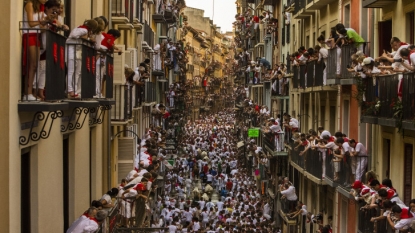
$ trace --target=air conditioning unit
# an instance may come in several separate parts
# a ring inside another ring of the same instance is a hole
[[[121,84],[125,83],[124,73],[125,63],[125,45],[116,45],[122,52],[120,56],[119,53],[114,53],[114,72],[113,83],[116,84]]]

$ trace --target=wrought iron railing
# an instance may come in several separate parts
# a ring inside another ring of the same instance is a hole
[[[141,4],[137,1],[131,0],[113,0],[112,3],[112,12],[111,12],[113,17],[124,17],[128,18],[129,22],[129,23],[133,23],[135,17],[136,18],[137,18],[135,12],[136,14],[136,10],[137,6],[134,4]]]
[[[154,32],[151,27],[147,22],[147,20],[144,24],[144,38],[143,38],[146,43],[147,41],[147,43],[152,49],[154,46]]]
[[[293,72],[293,76],[292,80],[293,84],[293,88],[298,88],[299,86],[299,66],[292,66]]]
[[[340,49],[336,48],[332,49],[328,49],[327,68],[327,78],[330,79],[334,79],[338,78],[349,79],[353,77],[353,73],[348,71],[348,68],[350,68],[352,64],[352,61],[351,56],[356,52],[356,48],[353,44],[349,44],[347,45],[343,45]]]
[[[78,98],[80,95],[82,99],[86,99],[93,98],[96,94],[96,74],[97,70],[96,63],[96,56],[97,52],[95,49],[94,44],[87,40],[83,39],[77,39],[66,43],[67,47],[67,61],[68,71],[66,83],[69,97],[73,97]]]
[[[155,83],[151,82],[145,82],[145,87],[144,85],[145,90],[144,95],[145,97],[144,102],[150,103],[151,102],[155,102],[156,100],[156,87]]]
[[[22,76],[24,77],[22,81],[22,101],[30,100],[27,95],[29,93],[33,90],[33,95],[37,100],[54,101],[61,100],[66,98],[65,91],[65,76],[66,78],[65,65],[66,51],[65,47],[67,38],[51,30],[42,30],[34,28],[24,28],[24,22],[20,22],[20,28],[19,28],[23,35],[22,58]],[[37,51],[35,55],[31,56],[29,49],[29,38],[35,38],[33,41],[44,49],[40,52]],[[30,60],[31,57],[40,57],[40,59],[33,61]]]
[[[273,151],[280,152],[285,150],[284,133],[284,132],[277,133],[273,133],[269,131],[263,131],[263,141],[266,146]]]
[[[402,86],[402,95],[403,115],[403,119],[409,120],[413,120],[415,116],[415,74],[413,73],[405,73],[404,75],[403,73]]]
[[[133,98],[133,86],[131,85],[120,85],[116,84],[115,86],[114,84],[114,90],[115,104],[113,108],[113,111],[111,111],[111,120],[118,121],[124,121],[132,118]]]

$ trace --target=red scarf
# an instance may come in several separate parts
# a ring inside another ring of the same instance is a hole
[[[89,27],[85,25],[82,25],[77,28],[83,28],[88,30],[89,32],[90,30],[90,28]]]
[[[408,45],[408,44],[404,42],[400,42],[400,46],[407,45]]]
[[[98,224],[99,224],[98,220],[96,218],[92,217],[89,218],[89,219],[97,223]]]

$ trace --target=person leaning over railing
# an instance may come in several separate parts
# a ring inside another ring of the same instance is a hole
[[[25,77],[24,88],[24,94],[23,99],[27,101],[32,101],[37,99],[33,94],[33,84],[39,59],[41,44],[41,38],[40,29],[46,28],[47,24],[51,22],[51,19],[44,13],[46,0],[28,0],[24,7],[23,22],[23,36],[22,45],[23,47],[22,72]]]
[[[71,98],[78,97],[80,92],[77,88],[79,79],[81,74],[81,69],[82,65],[81,60],[82,56],[82,52],[80,43],[80,39],[84,39],[91,40],[91,38],[95,38],[94,34],[95,35],[99,29],[98,28],[98,22],[92,19],[90,20],[85,20],[84,24],[72,30],[67,40],[67,60],[68,70],[67,87],[68,97]]]
[[[73,222],[66,232],[67,233],[73,233],[96,232],[101,224],[106,218],[108,214],[106,211],[102,210],[98,210],[98,209],[94,207],[90,207],[83,215]]]
[[[391,63],[394,71],[399,72],[405,71],[405,65],[404,67],[402,63],[404,62],[402,59],[400,51],[405,48],[409,48],[409,44],[406,43],[401,41],[400,39],[396,37],[392,37],[390,43],[391,46],[393,51],[390,53],[387,51],[383,50],[383,55],[379,58],[385,59]]]
[[[33,83],[33,85],[37,90],[37,97],[41,99],[41,100],[45,99],[44,92],[45,83],[46,79],[46,53],[47,43],[46,32],[42,30],[41,37],[41,42],[42,44],[40,52],[40,59],[38,63],[37,73]],[[46,23],[44,28],[54,32],[58,32],[60,30],[69,30],[68,26],[60,23],[58,19],[58,13],[60,6],[60,2],[56,0],[48,0],[44,5],[44,12],[45,16],[44,19]]]

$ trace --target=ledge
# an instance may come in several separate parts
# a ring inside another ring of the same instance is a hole
[[[415,122],[411,121],[403,121],[402,124],[402,128],[408,130],[415,130]]]
[[[328,77],[327,81],[327,85],[339,85],[341,83],[341,79],[339,78],[335,78],[329,79]]]
[[[338,186],[337,189],[337,191],[343,195],[344,196],[350,199],[354,199],[354,196],[350,194],[348,190],[347,190],[343,187],[342,186]]]
[[[112,16],[111,19],[112,23],[119,24],[125,24],[129,22],[129,19],[127,17],[123,16]]]
[[[355,78],[352,78],[348,79],[341,79],[340,82],[341,85],[353,85],[357,84],[357,82]]]
[[[99,105],[115,105],[115,100],[113,99],[97,99],[97,100],[99,103]]]
[[[378,124],[383,126],[396,127],[396,119],[390,118],[383,118],[379,117],[378,120]]]
[[[134,29],[134,28],[133,24],[129,23],[125,23],[127,24],[122,24],[118,25],[118,29],[121,30],[129,30]]]
[[[305,170],[297,164],[295,162],[291,161],[290,160],[290,164],[297,170],[301,173],[304,174]]]
[[[288,96],[277,96],[273,95],[275,96],[271,96],[271,99],[288,99],[291,98],[287,95]]]
[[[377,124],[378,122],[378,117],[374,116],[361,116],[361,123]]]
[[[69,108],[74,108],[79,107],[88,108],[97,107],[99,106],[99,102],[96,100],[90,100],[86,101],[82,100],[65,100],[64,102],[68,103]]]
[[[332,180],[326,176],[324,180],[324,183],[334,188],[336,188],[339,184],[336,182]]]
[[[40,102],[42,101],[37,102],[33,101],[28,101],[30,102],[19,102],[18,105],[18,111],[21,112],[36,112],[40,111],[45,112],[49,112],[62,110],[66,110],[69,108],[69,104],[65,102]]]
[[[312,181],[318,185],[322,185],[326,184],[322,181],[323,180],[316,177],[312,174],[306,171],[304,172],[304,176],[308,178],[308,179]]]

